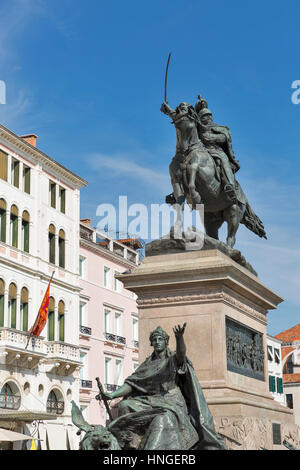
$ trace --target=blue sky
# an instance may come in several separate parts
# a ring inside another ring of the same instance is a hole
[[[247,2],[233,1],[142,1],[50,0],[2,0],[0,4],[0,79],[5,81],[7,89],[7,105],[0,105],[0,122],[18,134],[34,132],[38,135],[38,147],[88,181],[90,185],[81,192],[81,216],[90,218],[97,224],[96,209],[99,203],[117,203],[118,195],[127,195],[129,203],[162,203],[171,189],[168,173],[168,166],[175,150],[175,132],[168,120],[159,110],[164,91],[164,72],[168,53],[172,51],[168,82],[168,101],[174,107],[181,101],[196,102],[198,92],[205,96],[217,123],[230,126],[234,151],[242,166],[238,178],[254,210],[264,221],[269,240],[262,240],[241,226],[236,247],[240,249],[259,274],[261,281],[286,299],[277,310],[269,313],[269,333],[273,335],[299,322],[300,252],[299,139],[300,105],[291,104],[292,82],[300,78],[299,34],[300,2],[258,1]]]

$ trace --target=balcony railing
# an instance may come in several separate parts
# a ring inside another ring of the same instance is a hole
[[[115,391],[118,387],[118,385],[112,384],[106,384],[106,389],[108,392],[113,391]]]
[[[134,347],[138,349],[139,347],[139,342],[137,340],[133,340],[132,342]]]
[[[54,357],[59,359],[76,362],[80,362],[80,354],[79,347],[75,345],[71,345],[63,342],[57,341],[51,341],[46,343],[47,351],[48,358]]]
[[[92,381],[88,380],[81,380],[81,387],[84,388],[92,388]]]
[[[89,327],[85,327],[87,326],[80,325],[80,333],[84,334],[85,335],[91,335],[92,333],[92,329]]]
[[[24,349],[28,341],[29,335],[25,332],[7,327],[0,327],[0,346],[15,347],[19,349]],[[45,352],[43,341],[39,338],[33,338],[33,337],[29,340],[27,351],[33,352],[39,354],[44,354]]]
[[[110,333],[104,332],[104,335],[107,340],[110,341],[117,343],[119,343],[125,345],[126,343],[126,339],[127,338],[123,337]]]
[[[47,405],[47,412],[52,413],[59,415],[63,414],[64,410],[64,403],[63,401],[59,401],[49,402],[48,400]]]
[[[21,397],[16,395],[11,395],[3,394],[4,393],[0,394],[0,409],[4,409],[17,410],[20,406],[21,401]]]

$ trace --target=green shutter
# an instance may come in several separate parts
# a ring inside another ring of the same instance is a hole
[[[277,377],[277,393],[282,394],[283,392],[283,379],[279,377]]]
[[[16,247],[17,249],[18,245],[18,217],[13,215],[12,217],[11,215],[12,225],[13,225],[12,230],[12,246]]]
[[[50,193],[51,203],[51,207],[55,208],[56,206],[56,184],[50,181],[49,183],[50,187]]]
[[[66,194],[65,189],[62,189],[61,187],[60,192],[60,209],[62,213],[65,213],[65,208]]]
[[[48,341],[54,341],[54,311],[52,311],[48,313]]]
[[[29,252],[29,223],[27,221],[23,221],[24,239],[24,252],[30,253]]]
[[[28,303],[23,303],[21,306],[22,310],[23,318],[22,330],[27,332],[28,330]]]
[[[65,240],[60,238],[59,241],[59,266],[63,268],[65,268]]]
[[[59,341],[64,341],[64,314],[60,314],[62,315],[59,315]]]
[[[26,166],[23,166],[23,170],[24,186],[24,190],[26,193],[30,194],[30,168]]]
[[[6,211],[4,210],[0,210],[0,223],[1,227],[0,232],[0,240],[5,243],[6,241]]]
[[[11,321],[11,325],[10,326],[11,328],[16,329],[16,299],[11,299],[10,302]]]
[[[55,264],[55,235],[50,233],[49,234],[49,262]]]
[[[276,392],[276,385],[275,376],[269,376],[269,390],[272,392]]]
[[[3,327],[4,325],[4,295],[0,295],[0,327]]]
[[[20,165],[19,161],[14,161],[13,164],[13,185],[18,188],[19,188],[19,171]]]

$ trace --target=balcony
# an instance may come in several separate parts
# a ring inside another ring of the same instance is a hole
[[[79,346],[65,343],[60,341],[50,341],[45,343],[47,354],[47,358],[45,361],[47,372],[55,373],[57,375],[70,375],[81,365],[80,358],[80,351]]]
[[[91,336],[92,332],[92,329],[89,327],[85,327],[87,326],[80,325],[80,333],[83,335],[87,336]]]
[[[108,392],[112,392],[116,390],[119,386],[114,384],[106,384],[106,391]]]
[[[127,338],[123,337],[110,333],[104,332],[104,335],[107,341],[109,341],[120,344],[125,345],[126,345],[126,339]]]
[[[59,415],[63,414],[64,410],[64,401],[57,401],[49,402],[48,400],[47,405],[47,412]]]
[[[91,389],[92,387],[92,381],[90,380],[81,380],[81,388],[86,388]]]
[[[5,357],[5,365],[14,365],[25,368],[34,369],[38,365],[40,361],[46,357],[46,351],[44,343],[41,338],[31,338],[26,349],[25,348],[27,344],[29,336],[26,332],[6,327],[0,327],[0,356]]]
[[[21,401],[21,396],[13,395],[8,395],[4,393],[1,393],[0,396],[0,409],[15,410],[19,409]]]

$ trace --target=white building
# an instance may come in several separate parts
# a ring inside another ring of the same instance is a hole
[[[80,189],[86,185],[85,181],[36,148],[36,135],[19,137],[0,124],[0,427],[14,426],[17,431],[39,435],[42,448],[73,448],[75,428],[71,424],[71,400],[79,401],[79,367],[80,363],[78,318],[79,306],[79,221]],[[53,270],[54,276],[50,291],[48,322],[39,339],[30,342],[26,350],[27,332],[34,322]],[[44,420],[38,429],[33,425],[40,419]]]
[[[283,405],[285,405],[285,399],[283,391],[283,379],[282,366],[281,349],[281,345],[282,341],[267,334],[267,353],[268,363],[269,385],[269,390],[276,401],[277,401]]]

